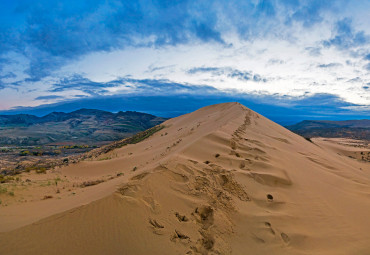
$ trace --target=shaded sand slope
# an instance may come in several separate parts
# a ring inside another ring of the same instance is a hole
[[[307,141],[258,114],[237,103],[228,103],[206,107],[192,113],[165,122],[166,128],[139,144],[126,146],[102,156],[112,159],[101,161],[87,161],[60,170],[63,174],[72,178],[96,177],[119,170],[125,173],[125,177],[92,187],[84,193],[86,205],[74,208],[62,199],[49,202],[58,205],[58,210],[51,209],[38,218],[37,207],[27,213],[30,225],[22,226],[14,221],[13,227],[8,225],[8,232],[0,233],[0,254],[370,254],[370,168],[368,163],[357,161]],[[102,186],[107,192],[109,184],[114,191],[94,202],[94,195]],[[121,184],[116,187],[118,180]]]

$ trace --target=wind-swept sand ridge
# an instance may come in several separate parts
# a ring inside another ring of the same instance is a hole
[[[99,178],[104,175],[123,172],[124,176],[84,189],[82,193],[75,196],[39,202],[33,202],[0,208],[0,225],[8,232],[0,233],[0,254],[370,254],[370,218],[370,168],[368,163],[355,160],[326,149],[322,144],[311,143],[236,102],[205,107],[195,112],[166,121],[164,129],[140,143],[123,147],[100,157],[112,158],[104,161],[87,161],[61,169],[61,174],[69,178]],[[39,210],[41,202],[49,204],[41,216]],[[26,208],[24,213],[12,218],[12,213]],[[23,217],[27,219],[20,224],[18,220]]]

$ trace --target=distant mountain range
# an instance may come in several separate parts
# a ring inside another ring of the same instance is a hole
[[[370,140],[370,119],[364,119],[362,120],[357,120],[335,121],[326,121],[306,120],[298,123],[294,125],[287,126],[288,129],[300,135],[308,138],[317,137],[343,138],[350,138],[357,139]]]
[[[140,131],[145,130],[161,123],[167,119],[148,114],[130,111],[114,113],[93,109],[81,109],[70,113],[58,112],[53,112],[42,117],[27,114],[5,115],[0,115],[0,146],[12,145],[21,146],[56,144],[102,144],[128,137]]]

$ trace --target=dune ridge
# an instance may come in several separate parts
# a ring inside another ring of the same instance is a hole
[[[0,254],[347,254],[370,254],[370,218],[370,164],[349,158],[325,147],[324,140],[313,144],[238,103],[226,103],[206,107],[185,115],[163,122],[165,128],[140,143],[125,146],[98,157],[111,157],[103,161],[86,161],[60,169],[62,174],[71,178],[97,177],[120,170],[125,176],[86,189],[75,197],[42,202],[49,204],[41,218],[38,213],[36,203],[0,209],[0,224],[6,231],[0,234]],[[9,215],[27,207],[29,211],[10,220]],[[19,220],[23,217],[29,219],[20,224]]]

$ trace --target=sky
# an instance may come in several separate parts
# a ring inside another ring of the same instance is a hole
[[[188,112],[211,103],[238,101],[276,121],[287,122],[302,119],[333,119],[370,118],[370,0],[364,0],[253,0],[211,0],[186,1],[164,0],[149,1],[127,0],[62,0],[0,0],[0,112],[5,113],[28,112],[38,114],[44,114],[55,110],[64,111],[73,110],[79,107],[104,109],[113,111],[126,110],[138,110],[171,117]]]

